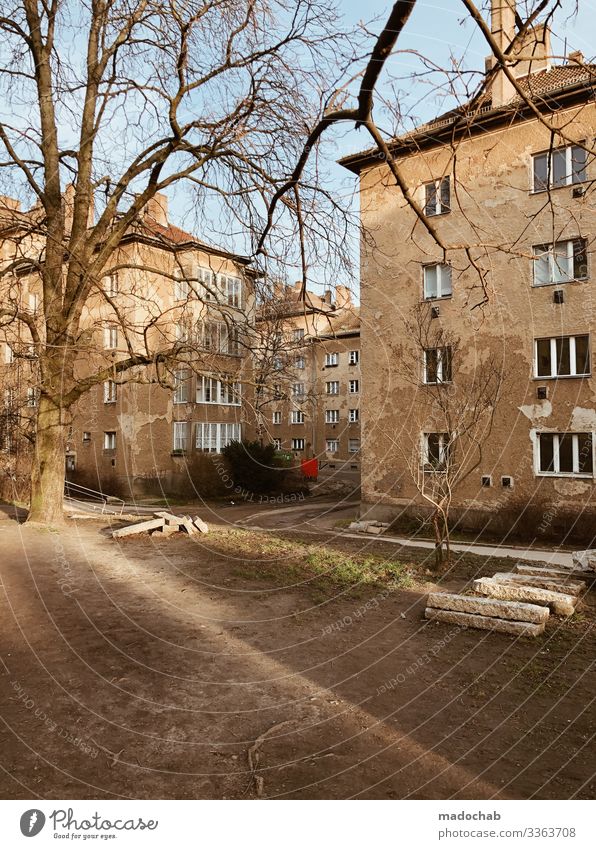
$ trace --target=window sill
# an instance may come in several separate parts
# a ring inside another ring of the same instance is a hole
[[[441,380],[439,381],[422,381],[422,386],[449,386],[454,382],[451,380]]]
[[[543,194],[549,192],[572,188],[579,186],[585,186],[591,182],[589,179],[579,181],[566,183],[562,185],[553,186],[536,189],[530,189],[529,194],[531,196]]]
[[[594,474],[592,473],[556,472],[542,472],[539,471],[535,472],[535,477],[558,478],[579,479],[589,481],[594,480]]]
[[[444,301],[451,300],[454,295],[450,294],[449,295],[433,296],[424,296],[421,302],[431,303],[437,301]]]
[[[571,283],[582,283],[586,282],[590,279],[588,276],[584,278],[573,278],[566,280],[555,281],[551,281],[547,283],[532,283],[530,288],[537,289],[549,288],[553,286],[560,286],[567,285]]]
[[[565,375],[543,376],[535,376],[531,379],[536,382],[548,381],[569,380],[580,380],[592,377],[592,373],[585,373],[587,374]]]

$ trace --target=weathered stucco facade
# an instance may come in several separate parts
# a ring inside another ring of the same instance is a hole
[[[362,393],[362,510],[371,516],[408,521],[428,514],[429,508],[420,492],[420,479],[433,473],[424,450],[428,434],[456,433],[463,403],[461,387],[482,379],[483,369],[497,368],[500,385],[495,404],[477,424],[479,451],[466,457],[473,470],[454,488],[451,515],[462,527],[541,539],[592,539],[596,531],[595,457],[596,383],[593,372],[596,319],[594,248],[596,225],[594,141],[596,134],[596,109],[593,96],[594,68],[571,65],[542,71],[521,81],[547,121],[564,130],[564,138],[555,136],[517,95],[502,105],[489,90],[482,110],[477,102],[394,143],[395,159],[413,195],[423,208],[429,197],[424,184],[449,179],[450,197],[443,210],[432,195],[429,220],[449,249],[446,256],[412,211],[386,165],[367,153],[347,158],[342,163],[359,174],[362,223],[367,236],[361,245]],[[415,330],[423,322],[426,338],[456,339],[456,351],[441,384],[428,388],[424,349]],[[552,364],[551,376],[538,361],[537,340],[553,340],[553,358],[570,358],[569,344],[589,351],[585,366]],[[567,151],[568,174],[554,175],[549,189],[535,178],[545,160],[536,158],[554,148]],[[553,280],[544,278],[544,254],[561,254],[580,239],[582,249],[570,248],[564,274],[550,259]],[[451,286],[446,276],[443,293],[425,267],[434,263],[451,265]],[[443,403],[436,393],[453,393],[453,405]]]

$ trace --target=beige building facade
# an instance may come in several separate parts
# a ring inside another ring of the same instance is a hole
[[[553,66],[543,51],[549,47],[543,33],[534,64],[521,63],[515,71],[520,86],[533,102],[529,107],[501,72],[475,101],[394,142],[391,149],[410,190],[448,250],[446,254],[417,218],[385,165],[368,152],[343,159],[343,164],[359,176],[362,224],[367,236],[361,245],[362,391],[362,513],[415,524],[429,515],[432,476],[452,466],[457,481],[452,493],[451,517],[460,527],[479,532],[544,539],[592,541],[596,530],[596,493],[595,486],[596,380],[593,373],[596,318],[594,251],[596,224],[594,140],[596,136],[596,110],[593,94],[596,70],[574,53],[567,65]],[[513,18],[500,22],[493,3],[493,32],[504,50],[513,36]],[[562,136],[553,135],[548,124],[562,129]]]

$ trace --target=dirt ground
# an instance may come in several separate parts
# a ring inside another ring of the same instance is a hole
[[[594,798],[595,593],[588,593],[579,612],[567,621],[553,616],[542,638],[525,639],[427,622],[422,618],[424,595],[435,582],[425,571],[424,552],[375,546],[375,556],[392,560],[387,567],[373,564],[370,580],[355,587],[351,567],[335,569],[333,557],[367,557],[372,543],[284,530],[260,535],[249,531],[221,530],[200,538],[112,540],[101,522],[79,521],[60,534],[17,524],[7,511],[0,519],[2,576],[0,666],[1,702],[1,791],[3,798],[255,798]],[[460,590],[476,574],[492,574],[502,563],[462,557],[441,585]]]

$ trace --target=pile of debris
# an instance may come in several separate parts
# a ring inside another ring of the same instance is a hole
[[[378,521],[366,520],[352,522],[349,526],[347,530],[373,534],[377,535],[383,533],[384,530],[390,527],[389,523],[385,523]]]
[[[596,568],[596,555],[592,561],[592,573],[584,566],[585,559],[576,558],[576,554],[584,555],[588,552],[579,552],[573,555],[573,568],[516,564],[514,572],[498,572],[493,576],[476,579],[473,584],[473,596],[436,592],[428,595],[425,618],[471,627],[525,636],[536,636],[543,632],[550,613],[566,616],[573,614],[579,601],[580,593],[587,587],[581,577],[594,577],[593,573]]]
[[[206,534],[209,529],[206,523],[198,517],[192,518],[188,516],[179,517],[167,512],[156,512],[151,519],[123,527],[112,532],[112,538],[120,538],[139,534],[148,533],[159,538],[166,537],[179,532],[184,532],[191,537],[197,533]]]

